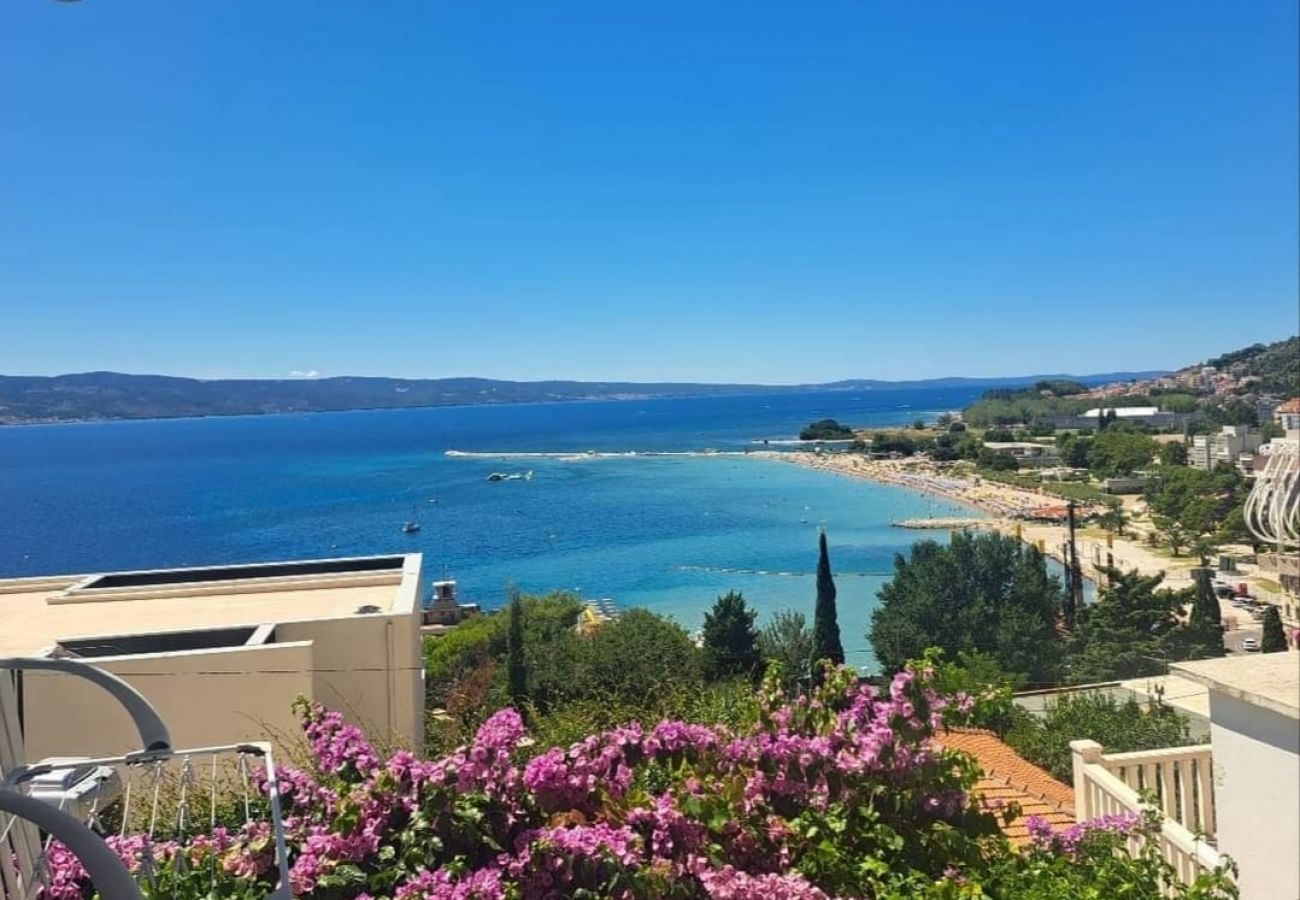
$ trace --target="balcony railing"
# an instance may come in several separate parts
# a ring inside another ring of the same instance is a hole
[[[1163,823],[1157,841],[1162,856],[1173,866],[1179,880],[1186,884],[1220,865],[1220,856],[1214,845],[1215,821],[1211,746],[1206,745],[1127,753],[1104,754],[1102,745],[1090,740],[1072,741],[1076,818],[1081,822],[1109,815],[1143,812],[1151,808],[1162,815]]]

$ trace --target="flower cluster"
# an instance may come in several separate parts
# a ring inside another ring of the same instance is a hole
[[[931,689],[927,669],[902,672],[879,692],[842,670],[827,670],[823,685],[810,696],[788,702],[776,692],[764,700],[759,723],[743,732],[683,722],[630,723],[527,758],[525,725],[513,709],[492,714],[469,744],[438,760],[422,760],[404,751],[382,760],[357,728],[317,705],[299,707],[312,761],[307,770],[281,769],[275,781],[284,803],[290,885],[296,897],[335,900],[521,900],[557,896],[661,897],[730,900],[811,900],[881,894],[895,876],[936,885],[949,865],[975,866],[988,845],[966,829],[983,816],[968,800],[975,770],[930,740],[946,705]],[[164,844],[135,837],[113,840],[126,864],[170,871],[169,898],[252,897],[269,893],[276,879],[273,841],[264,821]],[[1030,822],[1040,851],[1071,855],[1093,833],[1129,834],[1135,823],[1115,818],[1057,834],[1041,822]],[[78,862],[55,844],[49,858],[53,875],[44,900],[90,900],[94,892]]]
[[[1072,825],[1065,829],[1056,830],[1042,817],[1029,815],[1024,822],[1034,844],[1041,849],[1078,859],[1082,845],[1100,835],[1107,834],[1128,838],[1141,832],[1145,826],[1142,816],[1136,812],[1105,816]]]

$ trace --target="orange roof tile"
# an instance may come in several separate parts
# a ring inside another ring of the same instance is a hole
[[[1296,397],[1284,402],[1277,407],[1277,412],[1288,413],[1300,413],[1300,397]]]
[[[971,728],[950,728],[936,736],[936,742],[948,749],[960,751],[972,756],[979,764],[984,773],[973,790],[984,808],[996,816],[1002,831],[1013,844],[1020,845],[1030,840],[1024,819],[1038,815],[1057,828],[1074,824],[1074,793],[1071,787],[1063,784],[1039,767],[1025,760],[990,731]],[[1019,805],[1020,814],[1008,823],[1002,820],[1003,808],[1012,803]]]

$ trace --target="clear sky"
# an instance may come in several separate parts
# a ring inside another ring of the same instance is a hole
[[[323,374],[783,382],[1175,367],[1246,344],[1296,332],[1298,307],[1297,12],[1295,0],[1119,0],[1111,2],[628,2],[145,0],[5,0],[0,5],[0,372],[42,374],[103,369],[219,377]]]

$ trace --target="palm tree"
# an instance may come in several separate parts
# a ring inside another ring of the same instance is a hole
[[[1117,534],[1121,537],[1125,536],[1125,530],[1130,520],[1120,504],[1113,504],[1099,518],[1099,524],[1112,534]]]

